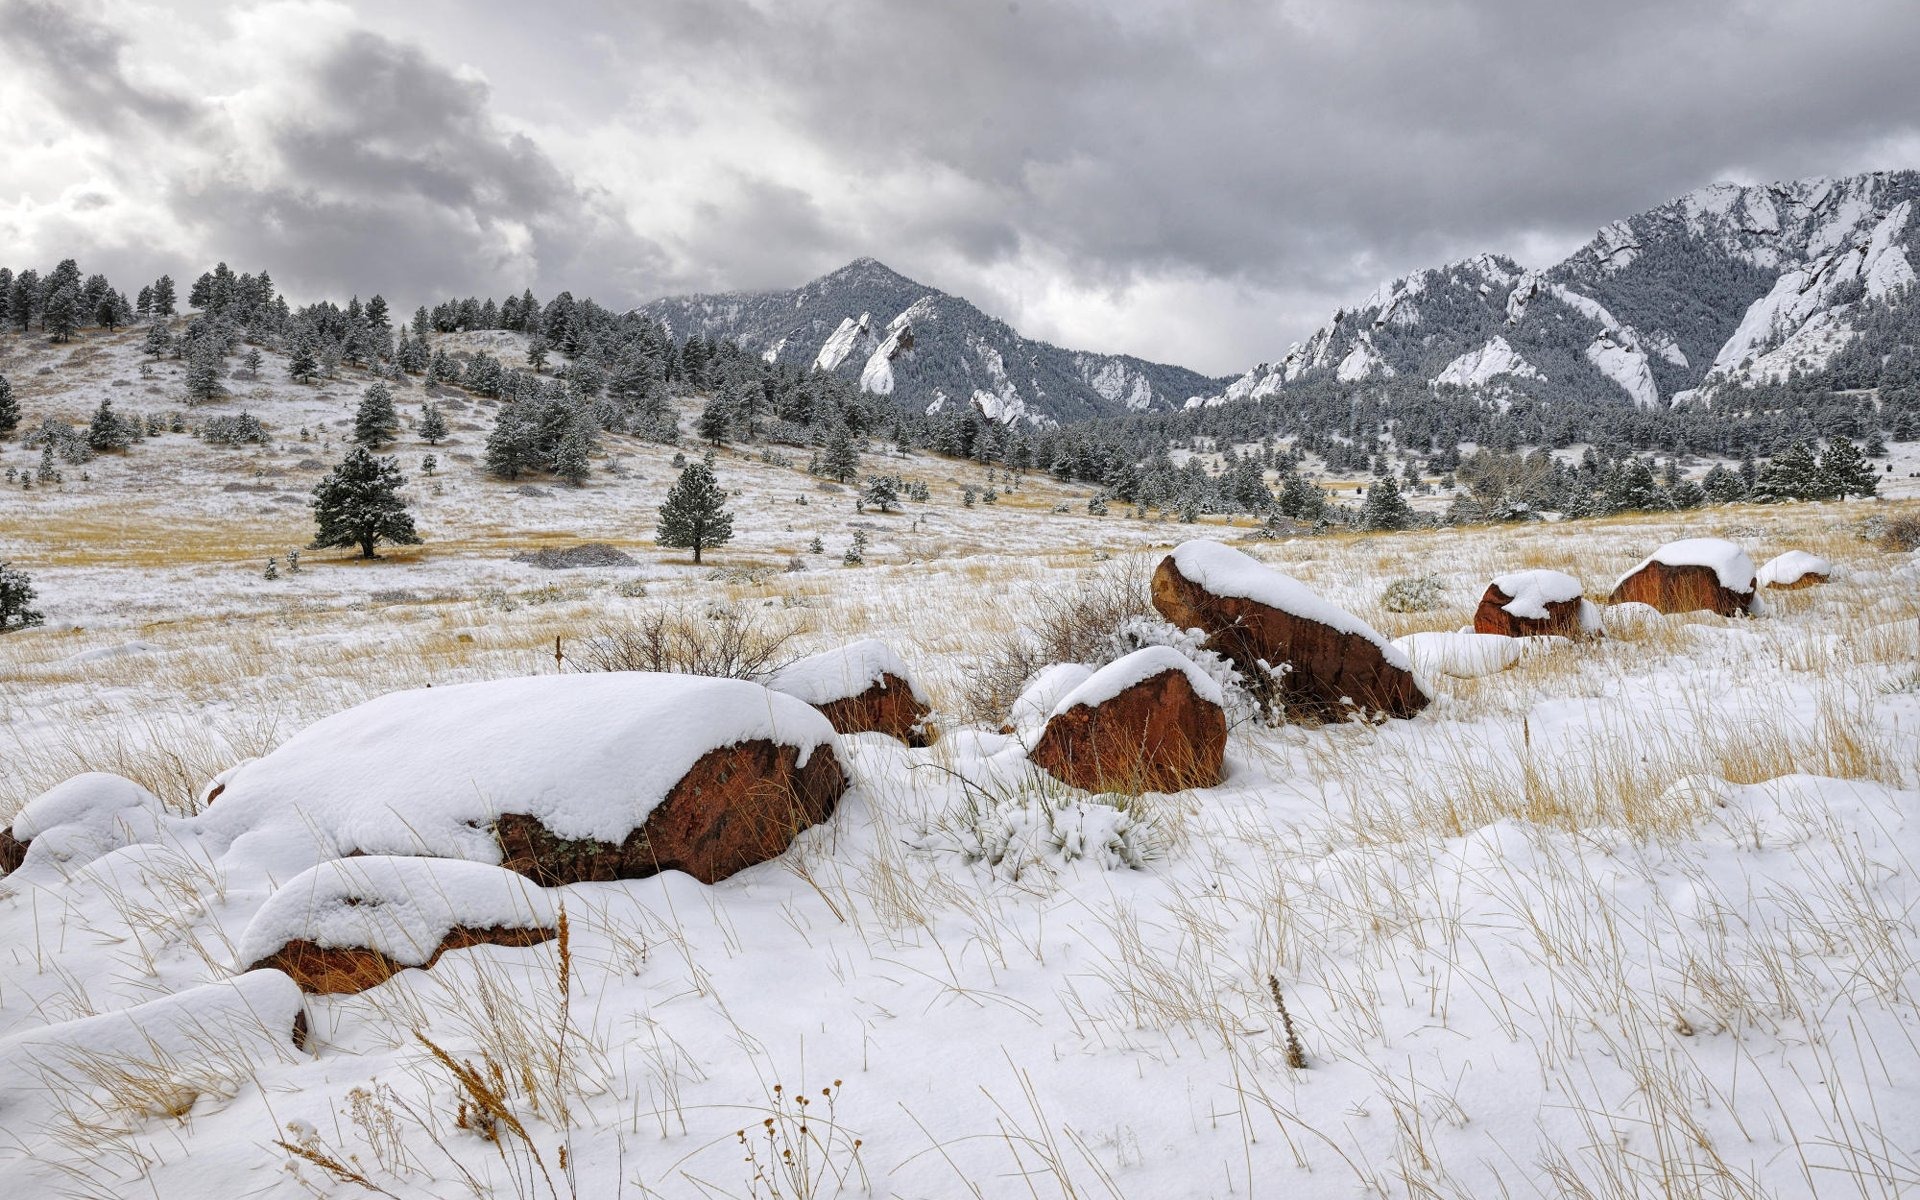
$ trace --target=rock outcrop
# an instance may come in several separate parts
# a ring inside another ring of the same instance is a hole
[[[1579,638],[1598,632],[1598,616],[1592,605],[1583,598],[1580,582],[1572,576],[1561,572],[1537,569],[1510,573],[1492,580],[1485,592],[1474,615],[1473,632],[1511,637],[1552,636]]]
[[[1152,580],[1153,604],[1173,624],[1205,632],[1207,648],[1233,661],[1256,686],[1269,676],[1262,663],[1281,669],[1272,679],[1273,698],[1291,715],[1336,720],[1352,715],[1378,713],[1397,718],[1413,717],[1430,703],[1405,656],[1362,620],[1317,596],[1302,583],[1218,542],[1198,540],[1184,543],[1158,565]]]
[[[1667,614],[1710,610],[1726,617],[1751,613],[1755,598],[1755,571],[1750,558],[1733,543],[1719,538],[1688,539],[1664,545],[1618,580],[1609,597],[1610,603],[1641,602]]]
[[[367,856],[325,862],[289,880],[272,895],[251,920],[237,947],[239,960],[248,970],[270,968],[286,973],[307,993],[356,993],[381,984],[405,968],[431,968],[447,952],[483,945],[522,947],[540,944],[556,936],[559,916],[543,889],[516,873],[489,864],[415,857]]]
[[[653,809],[641,826],[619,841],[565,838],[552,832],[534,815],[503,813],[492,826],[506,866],[545,886],[646,877],[667,870],[680,870],[709,884],[782,853],[798,832],[830,817],[848,783],[845,773],[831,748],[816,747],[802,765],[795,747],[757,740],[715,749],[702,756]]]
[[[1070,785],[1095,792],[1167,792],[1218,785],[1222,777],[1227,726],[1218,685],[1178,652],[1158,646],[1139,650],[1099,670],[1059,700],[1029,757],[1035,764]]]
[[[837,732],[845,734],[872,732],[886,734],[917,748],[927,746],[938,737],[930,723],[931,705],[902,660],[878,639],[866,639],[797,661],[775,674],[766,685],[773,690],[799,699],[822,712]]]

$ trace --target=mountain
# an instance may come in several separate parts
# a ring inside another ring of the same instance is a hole
[[[1898,344],[1877,345],[1888,325],[1884,311],[1908,300],[1920,224],[1912,221],[1920,173],[1900,171],[1752,186],[1718,183],[1605,227],[1570,257],[1543,270],[1524,270],[1508,257],[1486,254],[1391,280],[1354,308],[1337,310],[1326,324],[1275,362],[1262,363],[1191,407],[1274,396],[1297,384],[1396,379],[1461,390],[1504,409],[1517,399],[1621,403],[1651,410],[1692,402],[1707,404],[1727,389],[1837,373],[1846,356],[1886,359]],[[1833,386],[1858,383],[1857,365]]]
[[[871,258],[862,258],[792,291],[698,295],[655,300],[638,311],[664,324],[675,337],[717,337],[760,352],[765,361],[818,367],[856,380],[866,392],[890,395],[929,412],[969,402],[997,420],[1055,424],[1138,411],[1176,409],[1193,396],[1216,393],[1227,383],[1186,369],[1127,356],[1071,351],[1028,338],[964,300],[911,281]]]

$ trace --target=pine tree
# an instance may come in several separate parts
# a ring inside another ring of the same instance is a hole
[[[577,412],[558,441],[554,452],[552,468],[555,475],[575,486],[582,486],[591,473],[590,456],[595,446],[594,428],[584,409]]]
[[[1319,486],[1290,471],[1284,479],[1278,505],[1280,512],[1289,517],[1308,523],[1317,522],[1325,515],[1326,501],[1325,493]]]
[[[310,382],[319,373],[319,363],[311,342],[303,336],[294,341],[289,352],[288,371],[289,377],[296,382]]]
[[[0,633],[43,624],[43,614],[29,606],[37,594],[26,571],[15,567],[9,562],[0,561]]]
[[[398,433],[399,423],[390,390],[382,383],[374,383],[367,388],[356,412],[353,440],[363,446],[376,447],[394,440]]]
[[[110,400],[103,398],[91,419],[86,437],[88,445],[95,451],[103,451],[123,449],[134,441],[138,435],[137,429],[113,411]]]
[[[175,285],[170,276],[164,274],[153,284],[152,301],[152,311],[155,316],[163,319],[168,318],[175,314],[177,305]]]
[[[437,445],[448,436],[448,428],[440,406],[432,401],[427,401],[423,406],[419,430],[420,437],[429,445]]]
[[[1836,437],[1819,456],[1815,477],[1814,494],[1821,498],[1847,499],[1851,496],[1870,497],[1877,494],[1878,482],[1877,472],[1855,443],[1846,438]]]
[[[250,378],[257,379],[264,359],[258,347],[250,347],[245,354],[243,361]]]
[[[1751,499],[1761,503],[1805,500],[1816,496],[1819,490],[1818,463],[1812,450],[1806,442],[1799,440],[1778,454],[1760,470],[1751,491]]]
[[[731,416],[728,405],[723,397],[716,395],[711,398],[697,419],[696,430],[698,437],[717,447],[726,441],[731,424]]]
[[[223,363],[218,351],[210,340],[203,337],[192,342],[186,373],[186,385],[190,404],[213,400],[221,394],[220,374]]]
[[[376,558],[375,548],[382,540],[407,546],[422,542],[398,490],[405,483],[396,461],[392,457],[376,458],[363,446],[354,446],[336,468],[314,488],[311,503],[318,529],[312,548],[359,547],[362,558]]]
[[[1707,473],[1702,482],[1702,487],[1708,502],[1719,504],[1735,502],[1745,497],[1748,487],[1737,473],[1717,463]]]
[[[711,469],[705,462],[693,462],[685,468],[661,507],[656,537],[659,546],[693,550],[693,563],[700,564],[704,549],[724,544],[731,539],[733,515],[723,507],[728,494],[718,487]]]
[[[1661,494],[1652,471],[1645,461],[1636,458],[1626,460],[1611,474],[1606,487],[1606,504],[1610,512],[1651,511],[1663,507]]]
[[[157,359],[169,353],[172,347],[173,339],[166,325],[154,322],[150,327],[143,346],[144,351],[150,356]]]
[[[55,342],[69,342],[80,327],[80,299],[77,289],[70,285],[62,285],[52,292],[46,300],[43,316],[43,324]]]
[[[512,481],[536,465],[535,429],[520,403],[510,403],[502,406],[496,415],[494,426],[488,437],[485,450],[485,464],[489,474]]]
[[[868,506],[876,507],[881,513],[890,513],[900,504],[901,477],[894,475],[877,475],[868,477],[856,507],[861,510]]]
[[[18,427],[21,417],[21,412],[10,383],[4,375],[0,375],[0,441],[11,437]]]
[[[818,475],[847,484],[857,477],[859,469],[859,457],[851,432],[844,423],[837,423],[830,429],[815,471]]]
[[[1413,522],[1413,512],[1401,494],[1399,487],[1390,474],[1381,478],[1370,487],[1361,511],[1360,528],[1367,530],[1397,530],[1406,528]]]

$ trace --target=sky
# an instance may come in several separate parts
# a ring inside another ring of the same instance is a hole
[[[1584,243],[1599,226],[1702,186],[1920,166],[1920,5],[1908,0],[1226,0],[1177,4],[1151,0],[749,0],[316,2],[0,0],[0,264],[44,269],[67,256],[129,288],[164,271],[187,279],[219,261],[270,273],[295,302],[378,292],[404,307],[445,295],[574,292],[616,307],[687,291],[787,289],[866,254],[1055,343],[1233,374],[1271,358],[1388,277],[1488,250],[1544,266]]]

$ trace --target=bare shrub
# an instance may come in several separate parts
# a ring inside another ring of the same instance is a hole
[[[797,657],[789,648],[803,628],[790,620],[777,624],[763,620],[758,609],[727,605],[712,605],[694,609],[665,607],[638,615],[603,621],[565,652],[566,663],[576,672],[661,672],[762,681]]]
[[[1024,600],[1024,610],[1018,613],[1016,634],[996,640],[969,675],[962,702],[964,719],[998,725],[1035,671],[1055,663],[1104,661],[1116,631],[1135,618],[1159,619],[1151,601],[1148,576],[1142,562],[1112,562],[1086,575],[1071,587],[1037,591]]]
[[[1882,523],[1877,538],[1879,548],[1891,552],[1909,552],[1920,548],[1920,512],[1904,511],[1886,517]]]

